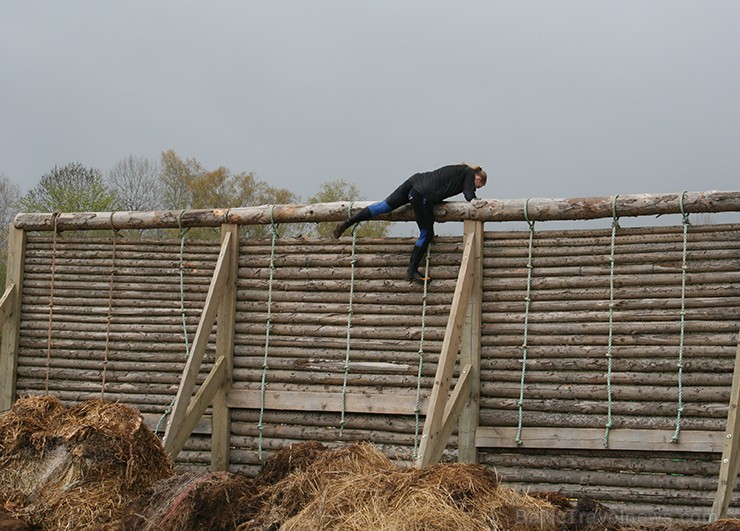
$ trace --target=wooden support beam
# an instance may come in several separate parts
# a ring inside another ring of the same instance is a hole
[[[444,414],[448,399],[453,372],[461,340],[465,320],[474,280],[473,238],[468,238],[464,243],[463,254],[454,295],[439,359],[436,373],[416,462],[416,466],[420,468],[434,463],[433,459],[434,455],[440,455],[447,443],[447,438],[443,438]]]
[[[441,430],[440,428],[438,439],[440,441],[447,441],[460,417],[461,412],[469,401],[473,382],[472,371],[471,365],[465,365],[461,371],[459,378],[454,388],[446,405]],[[447,444],[438,444],[427,449],[428,459],[430,464],[439,462]]]
[[[386,393],[348,392],[345,398],[345,412],[352,413],[387,414],[396,415],[414,415],[416,402],[416,391],[395,390]],[[265,393],[265,410],[341,412],[341,392],[291,391],[275,391],[267,389]],[[232,389],[229,393],[227,399],[228,406],[233,409],[259,409],[261,397],[261,391],[257,389]],[[419,405],[423,414],[426,410],[426,401]]]
[[[230,463],[230,450],[231,424],[230,413],[227,403],[227,394],[232,385],[233,377],[233,362],[237,291],[236,282],[237,278],[239,249],[238,240],[238,227],[234,225],[222,225],[221,230],[222,243],[227,237],[233,242],[227,255],[228,269],[225,292],[219,304],[216,345],[216,358],[223,361],[224,371],[224,380],[213,398],[211,468],[212,472],[228,471]]]
[[[524,427],[525,437],[522,445],[517,445],[516,440],[517,427],[488,427],[482,426],[478,428],[476,443],[479,448],[520,448],[578,450],[605,450],[603,440],[604,428],[582,428]],[[635,429],[620,429],[612,429],[609,438],[609,450],[684,452],[719,452],[722,448],[724,436],[723,432],[713,432],[682,430],[680,442],[672,442],[674,430]]]
[[[0,298],[0,327],[12,316],[15,310],[17,291],[15,284],[10,284],[5,290],[4,294]]]
[[[736,354],[727,419],[723,444],[723,450],[718,481],[718,487],[710,516],[710,522],[726,517],[740,466],[740,415],[738,409],[740,405],[740,334],[739,332]]]
[[[340,202],[309,204],[267,205],[227,209],[135,212],[93,212],[61,213],[56,221],[58,231],[73,230],[147,229],[189,227],[217,227],[223,224],[248,225],[278,223],[336,221],[346,219],[349,206],[354,213],[371,204],[364,202]],[[612,197],[602,196],[564,199],[532,198],[528,199],[528,218],[533,221],[562,220],[576,220],[613,218]],[[435,219],[439,221],[460,221],[468,219],[479,221],[524,221],[525,199],[488,199],[485,206],[477,209],[467,202],[444,202],[435,206]],[[680,214],[681,192],[664,194],[618,195],[615,207],[620,217]],[[740,210],[740,191],[684,192],[683,205],[686,213],[714,213]],[[52,213],[20,213],[15,218],[15,227],[29,231],[50,231],[53,224]],[[411,207],[406,206],[379,218],[397,221],[412,221],[414,217]]]
[[[205,411],[211,403],[215,395],[222,387],[225,380],[226,370],[226,364],[225,359],[221,356],[215,363],[206,379],[199,388],[197,393],[189,403],[185,414],[180,424],[180,429],[165,443],[165,449],[173,458],[179,454],[188,439],[198,425]]]
[[[9,232],[6,277],[6,290],[3,296],[2,306],[2,339],[0,345],[0,413],[10,409],[15,398],[16,390],[16,377],[21,315],[21,295],[23,288],[26,240],[26,233],[11,226]]]
[[[175,452],[174,439],[181,440],[184,436],[186,440],[190,433],[183,435],[184,426],[183,422],[186,415],[208,342],[221,300],[225,295],[230,264],[228,257],[232,251],[231,246],[237,244],[229,233],[224,238],[199,323],[183,373],[171,416],[168,424],[163,443],[165,449],[174,459],[179,451]]]
[[[468,306],[462,338],[460,353],[460,362],[462,366],[469,365],[470,369],[471,388],[468,399],[460,415],[458,427],[458,461],[466,463],[478,463],[477,448],[475,442],[476,431],[479,421],[481,338],[483,279],[483,222],[465,221],[464,226],[464,236],[473,238],[473,269],[474,281]]]

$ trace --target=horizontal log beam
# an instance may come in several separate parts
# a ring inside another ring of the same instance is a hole
[[[308,391],[266,390],[264,397],[265,409],[284,411],[307,411],[338,412],[342,411],[342,395],[338,392],[314,392]],[[346,394],[344,410],[351,413],[364,413],[402,415],[411,415],[415,414],[416,393],[396,390],[391,393],[370,393],[366,392],[356,393],[351,391]],[[261,390],[233,389],[227,394],[227,403],[230,408],[260,409],[261,401]],[[426,410],[426,401],[420,405],[422,415]]]
[[[336,221],[346,219],[349,207],[354,213],[371,204],[371,202],[335,202],[313,204],[265,205],[227,209],[133,212],[88,212],[62,213],[55,217],[53,213],[20,213],[15,218],[15,227],[27,231],[106,230],[194,227],[215,227],[224,224],[251,225],[268,225],[273,221],[277,223]],[[435,218],[439,221],[462,221],[468,219],[479,221],[525,221],[525,203],[528,218],[534,221],[557,220],[579,220],[609,218],[613,216],[611,196],[559,199],[542,198],[520,199],[488,199],[484,206],[476,209],[466,202],[445,202],[435,206]],[[619,217],[649,216],[681,213],[681,192],[666,194],[619,195],[614,203]],[[684,192],[683,207],[686,213],[710,213],[740,211],[740,191],[708,191],[704,192]],[[414,219],[412,209],[407,206],[380,218],[395,221],[409,221]]]
[[[724,432],[693,431],[683,430],[677,443],[671,442],[674,434],[674,430],[626,429],[612,429],[609,435],[609,450],[666,451],[722,452],[725,436]],[[580,449],[595,450],[604,449],[604,430],[596,428],[549,428],[524,427],[521,448],[557,449]],[[519,446],[516,441],[517,427],[486,427],[480,426],[477,431],[476,443],[477,447],[505,448],[515,448]]]

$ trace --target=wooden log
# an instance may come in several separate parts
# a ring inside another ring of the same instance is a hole
[[[534,347],[544,347],[573,345],[586,346],[604,346],[604,335],[569,335],[568,332],[578,332],[572,330],[568,331],[564,330],[561,335],[529,335],[528,344]],[[643,333],[631,335],[619,335],[614,338],[614,344],[619,346],[658,345],[672,345],[677,346],[679,341],[678,334],[658,334],[647,331]],[[685,345],[701,345],[732,346],[736,334],[728,333],[704,334],[698,332],[686,336]],[[520,346],[522,338],[521,334],[503,335],[495,335],[495,327],[488,328],[484,323],[484,333],[481,344],[485,347]]]
[[[370,431],[384,431],[408,434],[414,433],[415,421],[414,416],[404,415],[387,415],[350,413],[345,416],[346,426],[355,429],[362,429]],[[265,424],[301,426],[338,426],[339,414],[332,412],[292,411],[269,410],[263,412],[263,420]],[[260,408],[234,409],[232,413],[234,435],[254,434],[254,427],[258,424],[260,416]]]
[[[550,345],[528,348],[528,353],[534,359],[545,360],[551,358],[556,360],[562,358],[591,358],[596,359],[601,358],[605,355],[606,344],[598,345]],[[671,360],[676,360],[677,351],[675,347],[670,345],[639,345],[635,346],[619,346],[611,348],[615,360],[626,359],[645,358],[649,364],[653,360],[661,360],[667,358]],[[719,346],[715,345],[699,344],[684,348],[685,356],[693,358],[710,358],[727,360],[732,354],[732,349],[730,345]],[[519,360],[521,356],[521,345],[515,346],[491,347],[486,349],[486,360],[496,363],[503,359]]]
[[[543,243],[553,245],[567,246],[582,244],[595,244],[611,247],[611,229],[588,228],[582,229],[555,229],[547,225],[540,225],[536,228],[535,237],[535,244]],[[677,221],[676,225],[670,226],[660,225],[656,226],[620,227],[617,232],[617,245],[626,244],[637,244],[675,242],[683,242],[683,226]],[[702,225],[692,224],[689,229],[687,236],[689,242],[699,241],[728,240],[738,242],[738,236],[737,232],[740,225],[736,223]],[[529,232],[525,230],[498,230],[485,232],[484,239],[486,246],[498,248],[513,246],[521,246],[523,241],[528,246]]]
[[[565,414],[601,415],[605,418],[607,411],[607,403],[605,395],[600,401],[598,396],[588,400],[573,400],[565,398],[555,399],[526,399],[527,411],[547,412]],[[668,417],[676,414],[676,402],[642,401],[630,401],[620,400],[612,403],[612,413],[616,416],[636,417],[641,416]],[[710,403],[685,403],[682,417],[701,417],[709,419],[721,419],[726,416],[727,404],[722,402]],[[485,397],[481,400],[481,406],[492,411],[518,411],[518,399],[511,398]]]
[[[528,373],[582,372],[597,371],[603,374],[606,368],[607,361],[605,355],[585,358],[554,356],[550,358],[540,358],[536,354],[528,353],[527,368]],[[614,374],[623,373],[627,374],[638,373],[644,374],[647,379],[655,373],[666,373],[675,375],[676,369],[676,352],[674,351],[670,359],[653,359],[649,355],[638,359],[613,356],[612,363]],[[708,373],[713,377],[720,377],[715,382],[722,385],[727,385],[727,379],[734,368],[734,361],[730,359],[722,359],[715,356],[707,357],[694,357],[693,352],[690,358],[685,350],[683,364],[687,376]],[[509,371],[514,373],[521,372],[521,358],[509,358],[507,359],[486,359],[482,364],[483,371],[494,371],[499,374],[490,375],[492,380],[510,380]]]
[[[226,209],[144,212],[117,212],[61,213],[56,220],[56,230],[95,230],[194,227],[216,227],[226,223],[241,225],[299,222],[339,221],[347,218],[350,203],[344,202],[304,205],[267,205]],[[616,210],[620,217],[646,216],[681,213],[680,204],[682,194],[684,211],[690,213],[740,211],[740,191],[709,191],[666,194],[619,195],[616,201]],[[530,198],[526,202],[528,218],[533,221],[612,218],[613,212],[611,196],[562,199]],[[481,208],[475,208],[465,202],[447,202],[435,206],[435,220],[446,221],[472,219],[478,221],[525,221],[525,200],[499,200],[491,199]],[[29,231],[52,231],[52,214],[23,213],[17,215],[14,222],[17,228]],[[413,214],[408,206],[381,218],[392,220],[413,220]],[[371,202],[356,202],[351,204],[353,213],[371,204]]]
[[[484,451],[486,464],[498,467],[503,466],[523,470],[531,468],[546,469],[601,470],[611,473],[642,474],[678,474],[686,476],[715,477],[720,467],[715,454],[704,454],[702,459],[697,459],[696,453],[673,451],[660,453],[654,452],[647,453],[631,451],[603,449],[603,447],[595,450],[573,450],[566,453],[559,450],[532,449],[528,450],[522,448],[509,450],[503,448],[493,451]]]
[[[606,419],[604,415],[589,415],[585,414],[530,411],[524,410],[523,423],[525,427],[580,428],[595,428],[603,430],[605,425]],[[621,416],[614,420],[620,429],[651,429],[674,430],[676,417],[675,413],[668,417]],[[504,427],[518,427],[518,411],[482,409],[480,414],[481,420],[481,426]],[[689,417],[681,420],[682,430],[720,431],[724,425],[722,419],[716,419]]]
[[[525,396],[530,398],[549,399],[565,398],[590,400],[596,397],[606,397],[606,381],[599,385],[563,383],[546,383],[542,382],[525,384]],[[613,390],[613,397],[615,401],[652,401],[657,400],[671,402],[677,395],[677,386],[647,384],[649,385],[614,385]],[[683,389],[684,402],[726,402],[729,397],[729,390],[725,387],[690,386],[686,385]],[[481,382],[481,396],[492,396],[510,398],[519,398],[520,386],[518,382],[504,382]]]

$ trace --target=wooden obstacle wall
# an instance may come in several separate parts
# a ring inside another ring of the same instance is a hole
[[[630,517],[662,515],[706,521],[719,484],[740,328],[740,225],[690,226],[687,233],[686,273],[683,277],[683,226],[617,230],[611,271],[611,230],[548,230],[544,223],[533,232],[530,263],[529,231],[490,230],[484,234],[482,264],[480,419],[475,438],[478,461],[495,466],[509,484],[529,489],[591,495]],[[434,380],[461,261],[462,238],[446,237],[435,240],[431,262],[435,281],[430,285],[422,323],[423,289],[402,279],[413,238],[357,239],[353,279],[352,240],[276,239],[270,292],[272,240],[239,240],[234,349],[233,386],[226,399],[230,408],[230,470],[254,475],[265,457],[291,441],[318,440],[331,445],[369,439],[392,457],[412,465]],[[219,254],[219,241],[159,239],[103,234],[96,237],[29,232],[23,235],[22,283],[15,396],[49,392],[70,403],[102,397],[139,408],[153,427],[160,424],[180,385],[186,356],[181,306],[192,345]],[[210,408],[177,457],[181,467],[205,467],[211,463]],[[678,355],[681,335],[682,279],[685,283],[681,425],[677,442],[673,442],[679,403]],[[214,364],[217,324],[212,331],[198,379],[202,383]],[[442,459],[456,459],[458,438],[453,433]],[[612,368],[608,377],[609,306],[612,302]],[[610,395],[612,424],[606,447],[604,441]],[[739,516],[737,496],[730,505],[730,515]],[[4,332],[4,367],[10,340]],[[526,320],[527,357],[523,359]]]

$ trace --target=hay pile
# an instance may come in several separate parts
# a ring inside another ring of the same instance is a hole
[[[237,510],[239,500],[251,500],[257,492],[253,482],[245,476],[223,472],[207,474],[189,472],[160,481],[152,488],[126,508],[122,523],[122,529],[137,531],[153,531],[167,529],[186,531],[199,531],[205,529],[213,531],[222,531],[233,530],[242,519]]]
[[[255,480],[234,473],[174,474],[172,464],[155,436],[143,423],[137,410],[97,400],[66,408],[56,399],[48,396],[19,399],[10,411],[0,416],[0,529],[93,530],[241,530],[362,530],[427,531],[457,529],[476,531],[652,531],[665,530],[740,531],[739,520],[723,520],[707,526],[681,528],[675,524],[623,527],[611,510],[586,496],[574,502],[556,493],[526,495],[503,486],[494,470],[480,465],[444,464],[423,469],[399,468],[374,446],[363,442],[332,450],[315,441],[287,446],[270,457]]]
[[[114,526],[122,508],[149,486],[174,473],[171,461],[163,451],[159,440],[144,424],[138,411],[119,404],[94,400],[67,408],[53,396],[19,398],[10,411],[0,416],[0,503],[12,508],[13,515],[31,525],[47,529],[99,529],[106,524]]]
[[[354,444],[337,450],[322,449],[314,443],[307,451],[300,445],[293,445],[282,450],[265,463],[265,470],[274,477],[280,477],[274,472],[282,468],[287,471],[279,481],[270,484],[260,476],[256,483],[264,485],[258,496],[258,503],[251,502],[254,516],[237,527],[241,531],[269,529],[294,530],[322,529],[331,530],[447,530],[452,529],[529,531],[558,529],[559,517],[553,505],[547,501],[521,494],[500,485],[495,473],[480,465],[455,464],[434,466],[423,470],[397,468],[387,457],[374,447],[365,443]]]

